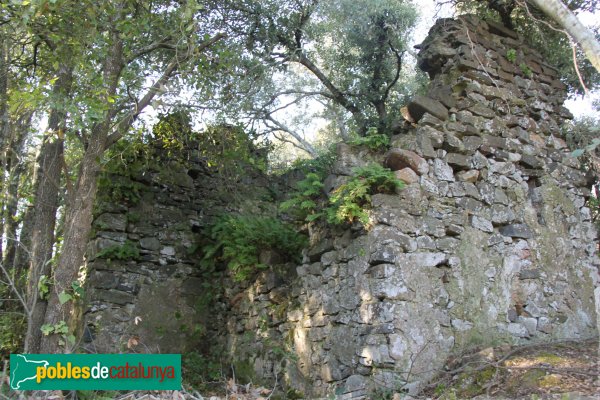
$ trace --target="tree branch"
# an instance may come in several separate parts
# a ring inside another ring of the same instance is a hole
[[[172,75],[178,68],[180,64],[190,59],[195,54],[199,53],[220,40],[226,36],[222,32],[218,34],[202,43],[195,49],[193,53],[187,52],[183,57],[174,56],[167,66],[158,80],[150,87],[146,93],[136,104],[133,108],[117,125],[113,131],[108,137],[106,144],[106,149],[114,143],[120,139],[127,131],[146,107],[151,103],[155,96],[159,93],[161,89],[169,80]]]
[[[283,131],[291,135],[295,139],[303,146],[305,151],[311,155],[311,156],[316,157],[317,153],[316,149],[301,136],[297,133],[289,128],[285,125],[278,121],[274,119],[271,115],[268,114],[263,117],[268,127],[268,122],[271,122],[278,130]]]
[[[176,50],[176,46],[168,42],[172,39],[169,36],[159,41],[151,44],[145,47],[139,49],[135,52],[127,59],[126,59],[125,63],[128,64],[134,61],[138,58],[142,56],[150,53],[158,49]]]
[[[346,95],[338,89],[320,69],[301,51],[297,56],[296,61],[305,67],[314,74],[325,87],[330,91],[332,96],[331,99],[339,104],[353,115],[361,131],[366,131],[365,123],[365,119],[361,111],[352,103],[348,100]]]

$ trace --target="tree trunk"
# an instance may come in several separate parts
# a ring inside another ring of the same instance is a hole
[[[64,292],[69,293],[72,283],[78,279],[79,272],[84,263],[85,252],[92,227],[93,211],[97,190],[97,177],[101,167],[101,161],[106,149],[120,139],[128,130],[145,107],[149,105],[160,90],[168,81],[174,71],[194,53],[189,52],[182,55],[176,54],[165,69],[162,76],[150,87],[146,93],[134,106],[128,115],[115,125],[113,120],[117,112],[112,108],[106,111],[103,121],[93,127],[87,136],[87,146],[80,164],[77,182],[67,206],[64,224],[64,237],[61,252],[54,272],[52,288],[50,292],[44,320],[44,324],[55,326],[64,321],[69,327],[69,333],[76,332],[78,321],[76,314],[77,309],[74,300],[61,303],[59,295]],[[111,47],[103,65],[103,78],[107,102],[116,95],[124,65],[122,37],[116,27],[120,20],[122,10],[118,10],[110,30]],[[67,343],[61,346],[61,338],[57,333],[42,337],[40,349],[42,353],[51,353],[72,352],[72,347]],[[199,52],[222,38],[223,34],[218,34],[195,47],[195,52]]]
[[[17,215],[17,211],[19,199],[19,188],[21,176],[25,170],[25,161],[21,155],[24,153],[24,145],[31,123],[31,113],[13,124],[13,129],[15,133],[15,138],[9,147],[9,153],[7,157],[7,163],[8,171],[5,198],[4,221],[4,236],[6,240],[6,245],[3,262],[6,267],[11,269],[15,272],[16,280],[19,280],[18,270],[14,268],[14,262],[17,246],[17,230],[18,226]]]
[[[531,2],[548,16],[553,19],[567,31],[581,46],[586,56],[598,72],[600,72],[600,44],[596,39],[594,33],[583,25],[574,13],[569,10],[560,0],[528,0]]]
[[[4,188],[5,173],[7,169],[9,141],[8,94],[8,78],[9,72],[8,47],[7,43],[8,39],[3,27],[0,30],[0,188]],[[3,217],[5,208],[4,201],[2,201],[2,206],[0,206],[0,232],[4,232],[4,225],[6,222]],[[2,240],[0,240],[0,260],[3,260],[3,255]],[[2,189],[0,193],[0,200],[3,200],[2,195],[4,194]]]
[[[363,137],[366,133],[367,129],[365,117],[358,107],[348,100],[347,96],[336,87],[325,75],[304,53],[300,53],[296,61],[305,67],[314,74],[317,79],[331,92],[333,101],[334,101],[345,109],[351,113],[357,125],[359,133]]]
[[[80,164],[78,178],[72,195],[67,204],[65,216],[63,244],[54,273],[47,307],[45,311],[44,324],[55,326],[64,321],[69,327],[69,332],[74,332],[77,321],[74,314],[76,310],[74,300],[61,303],[59,296],[63,293],[68,293],[72,283],[77,280],[80,269],[83,265],[85,252],[89,236],[92,228],[93,210],[97,188],[97,176],[100,170],[100,162],[105,151],[115,111],[113,107],[105,112],[104,120],[92,128],[87,137],[87,145]],[[106,91],[105,102],[116,94],[123,66],[123,42],[116,25],[120,20],[123,3],[119,3],[115,18],[110,29],[111,46],[103,64],[103,79]],[[72,349],[67,342],[56,333],[42,337],[40,348],[42,353],[70,353]],[[64,343],[61,347],[61,339]]]
[[[30,263],[27,282],[27,291],[28,307],[31,315],[25,340],[25,352],[39,353],[42,334],[40,329],[43,323],[47,304],[45,299],[39,299],[38,292],[38,283],[42,274],[50,279],[51,271],[51,264],[54,242],[54,233],[56,222],[56,213],[58,208],[64,144],[60,130],[64,128],[65,113],[59,108],[51,109],[48,125],[48,130],[40,149],[34,180],[35,195],[31,233],[31,246]],[[72,68],[64,65],[59,68],[59,75],[52,91],[60,98],[66,97],[71,90],[72,78]]]
[[[93,208],[97,187],[97,176],[100,170],[100,161],[105,149],[108,127],[103,124],[103,128],[91,136],[85,153],[81,162],[78,179],[74,192],[74,196],[68,207],[65,217],[64,240],[59,260],[54,272],[53,283],[45,313],[44,323],[55,326],[63,321],[73,324],[72,316],[75,309],[73,301],[69,301],[63,304],[60,303],[59,296],[62,292],[68,292],[71,287],[71,283],[77,280],[80,269],[84,261],[84,256],[92,224]],[[71,352],[70,347],[62,348],[59,342],[62,338],[57,335],[42,336],[41,352],[50,353]]]

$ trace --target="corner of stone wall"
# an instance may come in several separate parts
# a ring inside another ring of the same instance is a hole
[[[277,308],[269,292],[256,295],[258,286],[249,289],[243,300],[249,304],[236,313],[236,331],[229,330],[232,339],[251,332],[256,341],[258,329],[252,322],[265,312],[278,332],[275,336],[267,334],[261,345],[267,348],[271,337],[278,337],[288,353],[285,363],[273,368],[272,358],[251,354],[257,375],[281,372],[289,385],[312,396],[340,393],[360,398],[375,388],[416,391],[439,371],[452,354],[479,346],[589,337],[597,334],[594,294],[600,262],[595,252],[597,234],[585,201],[590,195],[587,178],[569,156],[561,126],[572,117],[563,104],[567,93],[554,68],[546,64],[535,50],[527,48],[517,34],[493,22],[483,22],[472,16],[438,20],[420,49],[418,65],[432,77],[427,95],[415,97],[407,107],[415,123],[406,133],[392,138],[392,147],[383,157],[343,144],[337,145],[338,160],[326,182],[327,191],[339,186],[356,166],[381,161],[408,184],[399,194],[372,196],[372,226],[370,230],[350,229],[339,232],[315,230],[303,264],[296,269],[298,277],[282,286],[291,300],[280,320],[267,310]]]

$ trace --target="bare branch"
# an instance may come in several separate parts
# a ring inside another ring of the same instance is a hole
[[[316,157],[317,153],[316,149],[301,136],[296,132],[286,126],[282,123],[276,120],[269,114],[263,116],[264,120],[265,120],[265,124],[269,125],[269,122],[279,130],[287,133],[291,135],[295,139],[304,147],[303,149],[312,156]]]

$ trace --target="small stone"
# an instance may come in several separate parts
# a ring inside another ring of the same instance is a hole
[[[385,263],[389,263],[393,264],[396,259],[396,252],[392,246],[386,245],[381,247],[370,255],[370,264],[375,265]]]
[[[418,236],[416,240],[418,249],[435,250],[436,246],[434,241],[431,237],[427,236]]]
[[[510,225],[507,225],[499,228],[500,233],[505,236],[521,238],[525,239],[529,239],[533,237],[533,235],[528,225],[524,224],[514,224]]]
[[[460,243],[458,239],[453,238],[449,237],[445,237],[438,240],[437,241],[437,248],[442,251],[451,252],[457,249]]]
[[[458,137],[453,134],[449,133],[445,133],[444,138],[443,149],[450,152],[464,152],[465,148],[464,144],[463,143]]]
[[[546,317],[539,317],[538,322],[537,329],[541,332],[549,334],[553,332],[553,327],[552,323],[550,319]]]
[[[424,126],[417,130],[416,135],[416,143],[418,148],[423,156],[429,158],[435,158],[434,139],[431,137],[444,136],[441,132],[436,131],[430,127]]]
[[[508,332],[514,336],[520,337],[523,338],[529,337],[529,332],[525,326],[519,323],[509,323],[507,329]]]
[[[526,269],[519,272],[519,279],[523,280],[534,279],[538,279],[541,277],[541,273],[540,269]]]
[[[492,118],[496,115],[494,111],[491,109],[481,104],[476,104],[470,108],[470,110],[473,114],[487,118]]]
[[[453,170],[446,162],[440,159],[435,159],[434,164],[434,173],[437,178],[441,180],[446,181],[454,182],[455,180]]]
[[[174,247],[170,246],[165,246],[160,250],[160,254],[166,256],[173,256],[175,255],[175,251]]]
[[[463,137],[462,141],[464,146],[466,150],[474,152],[476,150],[483,144],[483,140],[480,137],[476,136],[465,136],[467,137]]]
[[[486,168],[489,164],[488,160],[481,152],[477,151],[474,154],[471,159],[472,168],[479,170]]]
[[[550,136],[547,141],[547,144],[551,147],[553,147],[558,150],[567,148],[567,144],[564,140],[554,136],[555,135],[550,135]]]
[[[517,321],[525,327],[527,331],[530,336],[535,334],[537,329],[537,319],[528,317],[519,316]]]
[[[471,217],[471,224],[473,227],[482,231],[490,233],[493,232],[493,227],[492,222],[482,217],[475,215]]]
[[[461,169],[469,169],[471,164],[470,159],[470,158],[464,155],[455,153],[448,153],[445,158],[446,162],[451,166],[454,168]]]
[[[420,175],[426,175],[429,171],[429,166],[426,160],[414,152],[398,148],[393,148],[386,154],[385,165],[393,171],[401,170],[408,167]]]
[[[515,218],[514,212],[508,207],[503,205],[498,204],[494,204],[491,208],[491,213],[492,223],[495,225],[504,225],[512,222]]]
[[[454,319],[450,321],[453,328],[459,331],[466,331],[472,329],[473,325],[471,322],[459,319]]]
[[[369,270],[371,277],[375,278],[376,279],[383,279],[388,278],[393,275],[396,271],[396,266],[392,264],[377,264],[379,265],[372,266]]]
[[[419,177],[412,169],[407,167],[408,168],[403,168],[402,170],[398,170],[394,172],[397,179],[398,179],[404,182],[409,185],[413,183],[415,183],[419,181]]]
[[[520,163],[524,165],[529,168],[536,169],[542,168],[543,167],[543,163],[537,158],[533,156],[524,154],[521,157]]]
[[[421,267],[436,267],[447,263],[448,259],[448,255],[444,253],[439,252],[433,253],[428,253],[422,252],[424,253],[417,253],[411,254],[410,262],[413,262],[413,265]]]
[[[507,317],[510,322],[516,322],[518,318],[518,314],[517,314],[516,310],[511,308],[511,309],[508,310]]]
[[[469,170],[467,171],[462,171],[457,174],[459,181],[466,182],[474,183],[478,180],[480,173],[478,170]]]
[[[99,230],[108,231],[125,231],[127,226],[127,217],[125,214],[105,213],[97,217],[94,222],[94,226]]]
[[[462,226],[455,224],[449,224],[446,228],[446,234],[452,236],[457,236],[461,235],[464,231],[464,229]]]
[[[147,237],[149,238],[144,238],[140,239],[139,244],[140,242],[140,247],[143,249],[155,251],[159,250],[161,247],[160,241],[157,238],[153,237]]]
[[[488,246],[493,246],[504,242],[504,237],[500,234],[492,234],[488,240]]]

